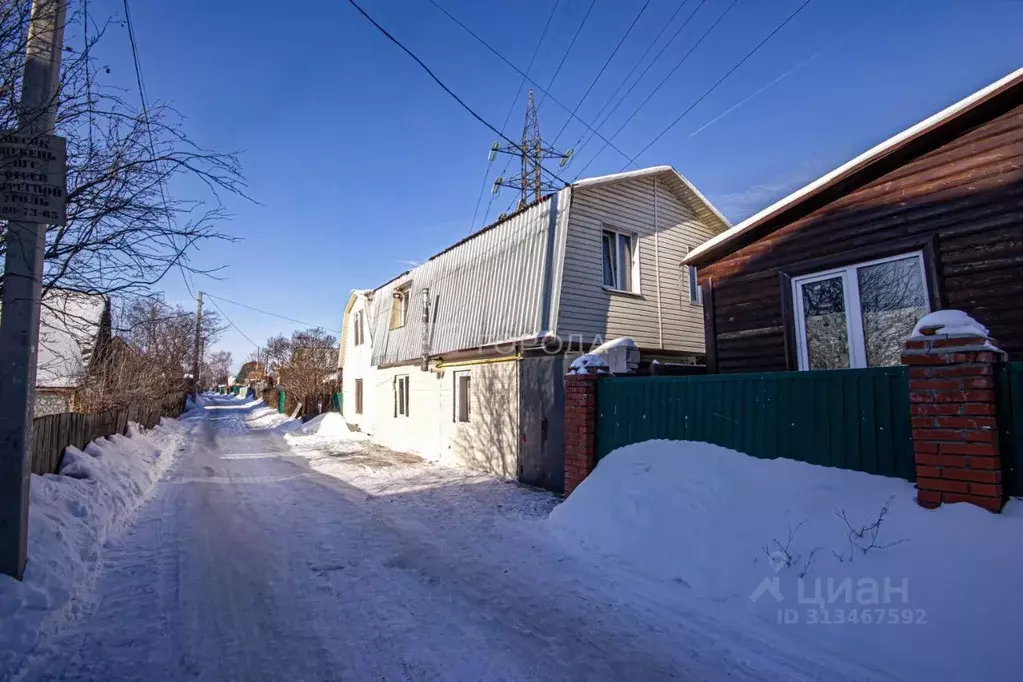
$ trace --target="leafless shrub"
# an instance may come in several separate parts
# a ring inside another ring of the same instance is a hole
[[[845,510],[839,510],[834,513],[846,524],[847,530],[848,553],[833,550],[833,555],[841,562],[851,562],[858,553],[864,555],[874,550],[881,550],[909,541],[905,538],[892,541],[880,541],[879,537],[882,526],[890,511],[890,507],[893,497],[889,497],[882,507],[874,521],[855,527],[849,520]]]
[[[761,547],[776,569],[798,567],[800,571],[799,577],[803,579],[812,566],[819,548],[812,549],[804,556],[802,552],[797,552],[792,546],[797,532],[806,523],[805,518],[793,527],[789,528],[788,535],[784,544],[775,538]]]

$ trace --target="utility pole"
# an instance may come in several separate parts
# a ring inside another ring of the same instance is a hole
[[[201,331],[202,317],[203,293],[200,289],[197,296],[197,308],[195,338],[195,353],[193,369],[193,391],[197,396],[201,388],[200,377],[202,358],[202,342]]]
[[[505,180],[502,176],[496,179],[492,191],[495,195],[502,186],[520,190],[519,208],[538,200],[546,193],[555,191],[560,188],[543,181],[543,160],[548,159],[559,159],[563,168],[573,155],[573,149],[563,153],[551,148],[545,147],[541,137],[533,90],[529,89],[526,112],[522,137],[519,144],[502,146],[498,141],[493,144],[489,155],[492,162],[498,152],[520,157],[521,166],[518,184]]]
[[[27,560],[27,531],[31,466],[30,455],[34,409],[43,261],[47,224],[11,221],[7,226],[0,334],[0,440],[0,572],[21,580]],[[35,0],[32,8],[24,69],[19,117],[19,133],[35,138],[53,134],[67,0]]]

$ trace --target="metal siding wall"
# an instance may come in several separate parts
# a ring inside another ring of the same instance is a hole
[[[607,378],[597,383],[597,459],[622,446],[653,439],[688,440],[708,442],[763,458],[785,458],[915,481],[915,468],[910,426],[908,376],[904,367],[847,370],[673,377]]]
[[[373,338],[373,365],[413,361],[420,357],[421,341],[422,288],[430,288],[432,325],[431,354],[439,354],[507,341],[537,334],[543,286],[544,265],[547,249],[548,215],[552,201],[547,200],[437,256],[374,293]],[[389,331],[392,291],[410,282],[412,293],[406,326]],[[570,188],[564,188],[558,195],[557,230],[565,230]],[[564,257],[560,250],[554,254],[556,259]]]
[[[671,189],[680,183],[673,172],[657,176],[657,206],[655,226],[654,179],[648,177],[577,190],[573,198],[560,301],[558,332],[564,338],[579,333],[589,340],[595,337],[632,336],[643,348],[658,348],[660,344],[657,307],[658,269],[660,273],[661,304],[664,332],[664,348],[698,354],[704,353],[703,308],[689,303],[687,280],[680,276],[680,262],[689,248],[693,248],[721,231],[706,225]],[[604,224],[638,235],[641,297],[611,293],[603,288],[601,231]],[[654,237],[656,231],[659,243],[655,250]]]

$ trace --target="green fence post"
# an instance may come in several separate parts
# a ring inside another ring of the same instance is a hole
[[[285,413],[285,392],[282,390],[278,390],[278,409],[279,413]]]

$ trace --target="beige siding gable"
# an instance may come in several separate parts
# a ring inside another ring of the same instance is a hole
[[[704,352],[702,307],[690,302],[688,280],[680,262],[687,252],[721,231],[722,225],[709,226],[670,188],[677,179],[673,171],[664,174],[574,189],[565,252],[557,332],[566,342],[572,335],[581,335],[588,343],[595,338],[633,337],[641,348],[680,351],[699,355]],[[603,287],[602,234],[605,227],[632,235],[640,289],[634,293],[613,292]]]

